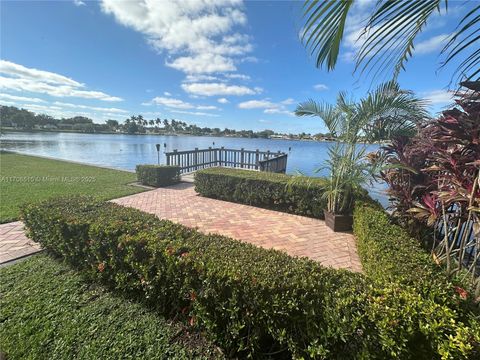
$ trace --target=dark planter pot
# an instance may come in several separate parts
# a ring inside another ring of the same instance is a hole
[[[353,216],[351,215],[338,215],[331,213],[326,210],[324,210],[325,221],[327,226],[333,230],[335,232],[341,232],[350,231],[352,230],[353,220]]]

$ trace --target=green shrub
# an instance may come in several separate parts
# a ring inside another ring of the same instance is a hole
[[[292,176],[283,174],[223,168],[211,168],[195,172],[195,190],[203,196],[266,208],[289,213],[323,219],[324,217],[323,211],[326,206],[326,201],[322,197],[325,180],[318,178],[297,177],[292,183]]]
[[[467,358],[478,351],[479,325],[470,318],[463,322],[457,312],[448,306],[431,298],[425,298],[411,287],[403,287],[395,282],[379,287],[361,274],[321,267],[318,263],[307,259],[294,258],[274,250],[268,250],[217,235],[204,235],[194,230],[112,203],[97,203],[84,197],[56,200],[27,206],[22,211],[25,224],[32,238],[88,275],[143,301],[162,313],[177,317],[181,316],[193,326],[205,330],[214,341],[225,349],[228,356],[330,358],[342,359],[357,358],[369,359],[402,358]]]
[[[390,217],[379,204],[371,201],[360,201],[355,205],[353,231],[357,239],[357,246],[365,273],[380,286],[387,284],[395,284],[399,287],[408,288],[422,296],[414,304],[425,304],[426,299],[430,299],[437,307],[437,312],[443,305],[443,311],[448,311],[456,313],[456,318],[466,323],[480,320],[480,313],[478,307],[474,303],[471,295],[465,299],[465,293],[461,292],[462,284],[448,278],[443,268],[435,263],[431,257],[422,247],[418,240],[410,236],[407,230],[391,222]]]
[[[144,185],[156,187],[161,187],[171,185],[177,183],[180,179],[180,168],[177,166],[171,166],[149,165],[137,165],[136,168],[137,177],[139,182]]]

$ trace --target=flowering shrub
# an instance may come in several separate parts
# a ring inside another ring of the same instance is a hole
[[[412,228],[418,227],[418,221],[432,229],[433,237],[430,242],[435,260],[445,265],[448,275],[458,275],[463,272],[470,272],[473,278],[472,284],[475,289],[476,296],[480,296],[480,248],[479,244],[480,228],[479,222],[480,208],[480,92],[466,90],[458,95],[455,108],[445,111],[439,118],[427,122],[420,127],[417,135],[412,138],[397,138],[390,145],[383,148],[380,157],[386,160],[388,167],[381,175],[389,187],[388,191],[393,204],[394,214],[406,224],[413,224]]]

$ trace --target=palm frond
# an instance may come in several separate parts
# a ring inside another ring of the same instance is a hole
[[[458,67],[455,74],[465,78],[465,80],[473,80],[479,78],[480,70],[480,50],[478,46],[480,42],[480,5],[475,7],[464,16],[460,22],[454,34],[442,50],[442,54],[446,54],[446,58],[442,65],[442,67],[446,65],[459,56],[465,56],[465,60],[462,61]],[[471,51],[468,56],[462,54],[468,54],[469,49]]]
[[[318,103],[311,99],[297,105],[295,112],[295,116],[317,116],[323,120],[330,133],[334,136],[338,136],[339,132],[339,126],[341,123],[343,116],[335,107],[330,104],[326,103]]]
[[[333,0],[320,1],[316,0],[306,0],[304,4],[304,15],[307,19],[302,34],[301,38],[306,47],[310,49],[311,55],[315,54],[317,67],[326,66],[328,70],[333,70],[337,61],[341,42],[344,32],[346,19],[354,0],[345,0],[341,1]]]
[[[373,13],[362,35],[366,39],[363,43],[356,57],[356,70],[360,70],[361,74],[368,70],[368,75],[373,71],[374,79],[384,72],[391,72],[393,79],[397,77],[400,71],[404,69],[405,64],[412,55],[414,48],[414,41],[419,33],[422,31],[426,24],[428,19],[434,12],[439,11],[442,0],[431,0],[413,1],[393,0],[391,1],[378,1]]]

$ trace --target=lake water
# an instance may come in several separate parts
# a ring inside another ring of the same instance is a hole
[[[137,164],[157,163],[157,155],[155,144],[161,144],[160,163],[166,163],[164,151],[180,150],[190,150],[195,148],[222,147],[235,149],[280,151],[288,153],[287,173],[293,173],[299,171],[307,175],[320,176],[328,175],[325,171],[315,172],[328,157],[328,148],[333,143],[323,142],[288,140],[217,137],[141,135],[105,134],[93,134],[42,132],[6,132],[0,136],[0,149],[28,154],[44,156],[127,170],[134,170]],[[377,184],[373,193],[374,197],[379,198],[385,203],[385,197],[381,195],[382,185]],[[378,146],[372,145],[370,150],[374,151]]]

